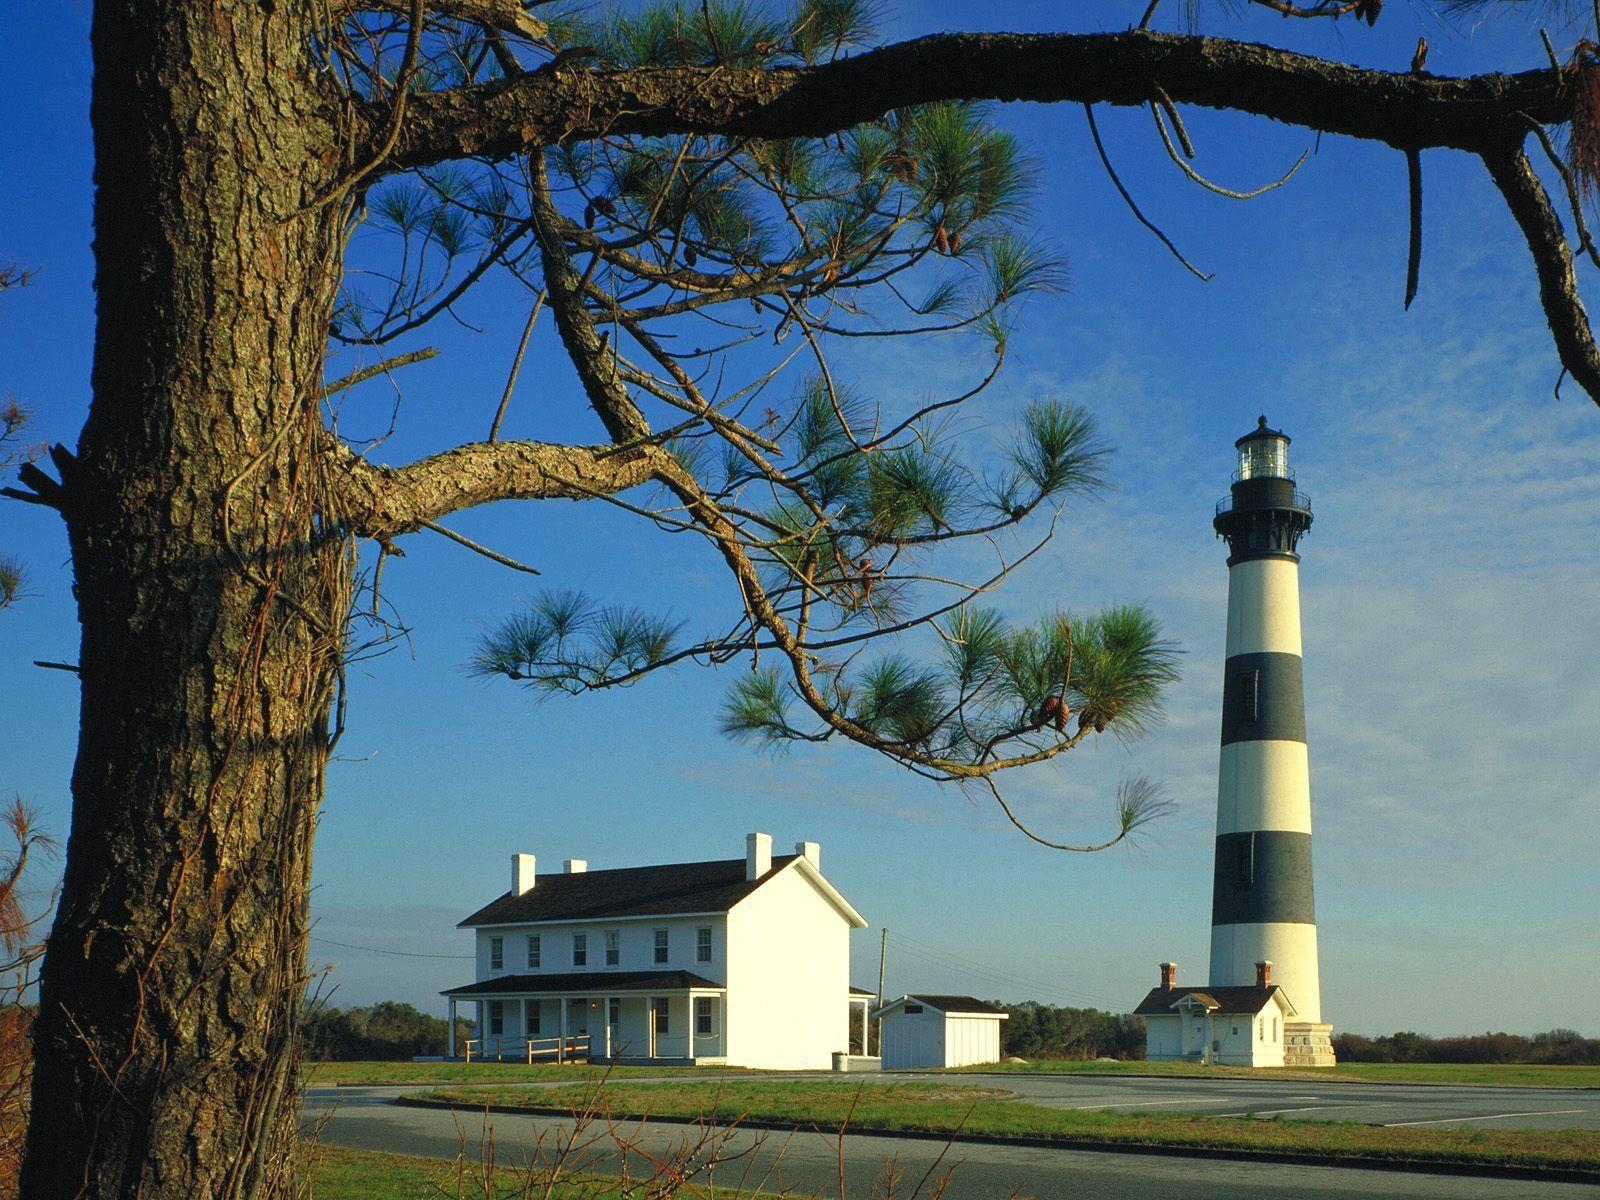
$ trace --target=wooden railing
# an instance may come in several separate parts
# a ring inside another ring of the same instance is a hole
[[[565,1037],[515,1037],[498,1035],[484,1039],[471,1038],[465,1040],[465,1060],[470,1063],[476,1056],[480,1061],[492,1058],[496,1061],[523,1061],[530,1065],[537,1061],[553,1060],[556,1065],[589,1061],[592,1053],[592,1037],[588,1033]]]

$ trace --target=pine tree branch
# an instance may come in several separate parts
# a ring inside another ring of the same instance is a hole
[[[1600,404],[1600,356],[1579,291],[1571,249],[1546,190],[1521,147],[1518,143],[1483,153],[1482,158],[1492,178],[1523,233],[1533,256],[1539,281],[1541,299],[1563,367],[1594,401]]]
[[[408,169],[466,156],[505,158],[530,146],[624,134],[719,133],[767,138],[824,135],[875,119],[896,108],[952,98],[1144,105],[1161,89],[1175,103],[1246,112],[1323,132],[1381,141],[1402,149],[1441,147],[1483,151],[1532,119],[1551,125],[1567,120],[1571,102],[1552,69],[1458,78],[1369,70],[1248,42],[1136,31],[1097,34],[943,34],[924,37],[818,66],[762,68],[680,67],[595,71],[564,59],[515,79],[418,94],[386,169]],[[371,104],[363,114],[374,143],[383,137],[387,109]]]
[[[623,449],[613,446],[579,446],[520,441],[465,444],[396,469],[369,463],[330,438],[324,452],[330,468],[330,516],[342,528],[358,536],[390,537],[419,530],[452,513],[496,501],[515,499],[584,499],[615,494],[649,481],[668,457],[658,446],[648,444]]]

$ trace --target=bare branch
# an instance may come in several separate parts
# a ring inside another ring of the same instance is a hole
[[[1083,107],[1087,118],[1094,145],[1107,175],[1134,217],[1157,237],[1179,263],[1202,282],[1209,282],[1214,275],[1203,272],[1189,261],[1166,234],[1143,213],[1117,174],[1101,139],[1091,104],[1085,103]]]
[[[1405,294],[1403,307],[1408,310],[1416,296],[1419,284],[1422,243],[1423,198],[1420,153],[1414,149],[1405,153],[1408,175],[1408,194],[1409,236]]]
[[[1542,302],[1563,368],[1600,405],[1600,357],[1578,289],[1571,251],[1549,197],[1519,143],[1482,153],[1483,161],[1523,233],[1535,261]]]
[[[495,501],[510,499],[583,499],[620,492],[648,481],[668,456],[658,447],[649,444],[623,449],[613,446],[575,446],[521,441],[466,444],[397,469],[370,464],[339,443],[329,442],[325,454],[331,468],[331,515],[353,534],[376,537],[412,532],[448,514]]]
[[[1324,132],[1382,141],[1401,149],[1444,146],[1481,152],[1521,125],[1520,112],[1546,124],[1559,124],[1570,115],[1572,99],[1552,70],[1458,78],[1376,71],[1236,40],[1135,31],[1092,34],[943,34],[924,37],[813,67],[674,67],[596,72],[563,60],[517,78],[417,95],[386,170],[405,169],[473,155],[502,159],[533,146],[612,135],[704,132],[767,138],[826,135],[878,118],[895,109],[941,100],[978,99],[1144,105],[1159,85],[1173,102],[1245,112]],[[372,145],[382,145],[391,113],[386,105],[366,103],[360,109]]]
[[[515,0],[425,0],[424,8],[431,14],[474,23],[504,33],[513,34],[532,41],[544,39],[550,34],[548,25],[528,12]],[[402,14],[410,13],[410,0],[364,0],[360,5],[351,4],[350,8],[375,8]]]

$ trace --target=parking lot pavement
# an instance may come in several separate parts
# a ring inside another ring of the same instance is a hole
[[[1157,1077],[962,1073],[960,1077],[1011,1090],[1034,1104],[1087,1111],[1180,1112],[1217,1116],[1349,1121],[1378,1125],[1480,1128],[1600,1128],[1600,1089],[1501,1088],[1382,1084],[1341,1081],[1258,1080],[1233,1078]],[[935,1082],[951,1082],[952,1075],[896,1073],[880,1077],[885,1081],[913,1078]]]

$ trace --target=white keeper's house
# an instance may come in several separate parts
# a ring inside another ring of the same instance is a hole
[[[1150,1061],[1184,1061],[1253,1067],[1284,1067],[1286,1050],[1295,1036],[1290,1030],[1298,1015],[1283,988],[1271,981],[1271,961],[1257,962],[1255,985],[1180,987],[1176,982],[1177,964],[1161,963],[1161,982],[1133,1011],[1146,1021],[1146,1059]]]
[[[773,855],[770,835],[752,833],[743,858],[592,871],[583,860],[568,860],[561,874],[539,874],[534,854],[513,854],[511,889],[459,923],[476,938],[476,980],[447,990],[452,1030],[460,1003],[476,1004],[481,1052],[520,1051],[529,1039],[588,1036],[595,1060],[725,1064],[766,1069],[828,1069],[836,1052],[848,1052],[853,1014],[864,1026],[871,995],[850,989],[849,934],[867,923],[820,871],[820,845],[800,842],[793,855]]]

